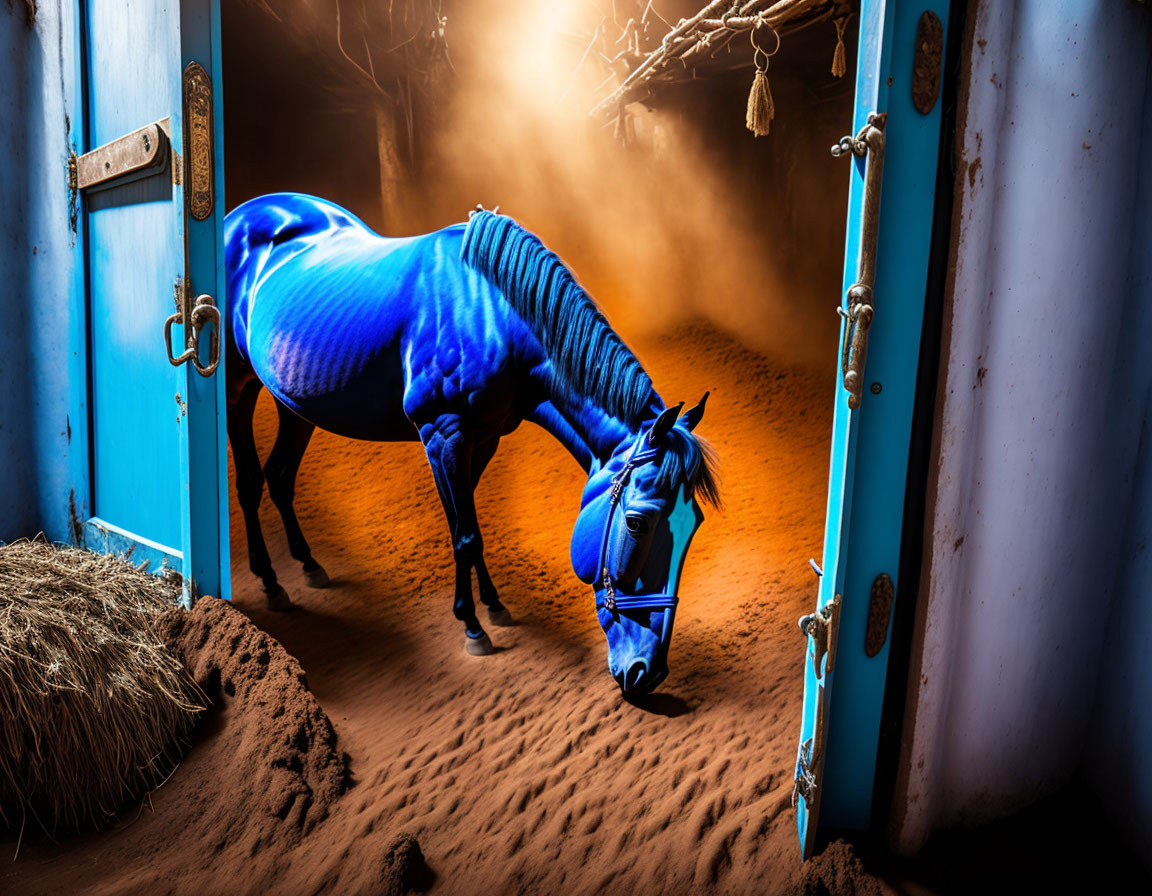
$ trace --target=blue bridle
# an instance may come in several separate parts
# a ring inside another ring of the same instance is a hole
[[[601,580],[603,600],[597,595],[597,610],[603,607],[615,616],[617,610],[648,609],[672,609],[678,604],[678,595],[665,593],[638,595],[624,595],[618,594],[607,564],[607,557],[613,517],[633,470],[658,458],[660,449],[651,445],[651,428],[638,437],[623,468],[612,477],[609,498],[609,508],[600,547],[598,566],[601,571]],[[648,446],[641,450],[642,445]]]

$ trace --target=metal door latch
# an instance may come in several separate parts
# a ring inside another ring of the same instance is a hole
[[[186,318],[184,310],[179,310],[165,320],[164,335],[168,359],[174,367],[190,361],[201,376],[208,377],[212,376],[218,367],[220,355],[220,312],[211,296],[203,294],[195,299],[190,313]],[[174,324],[184,325],[185,334],[185,350],[178,356],[173,355],[171,330]],[[209,362],[203,366],[199,361],[200,336],[204,328],[212,325],[211,337],[209,345]]]
[[[836,595],[832,600],[814,613],[802,617],[798,623],[801,632],[813,640],[813,673],[818,680],[821,676],[820,666],[828,651],[830,635],[834,627],[834,618],[840,602],[840,596]]]
[[[870,113],[866,124],[855,137],[844,136],[830,151],[837,158],[847,155],[866,159],[865,180],[856,282],[847,290],[844,306],[836,309],[844,321],[844,333],[841,363],[844,388],[849,392],[848,406],[855,411],[860,405],[869,331],[874,316],[873,293],[875,282],[876,254],[884,155],[886,113]]]
[[[812,759],[813,745],[814,738],[809,738],[799,744],[794,775],[794,786],[791,799],[792,808],[795,809],[799,799],[803,798],[808,805],[812,805],[818,786],[817,780]]]

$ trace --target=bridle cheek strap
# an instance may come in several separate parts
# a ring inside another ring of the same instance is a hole
[[[655,460],[659,454],[659,448],[648,448],[641,451],[640,446],[648,441],[649,433],[645,432],[638,437],[622,470],[612,478],[609,496],[610,503],[599,552],[598,567],[601,572],[601,582],[603,597],[597,594],[596,606],[598,610],[603,607],[615,616],[617,610],[668,609],[675,608],[679,598],[674,594],[618,595],[606,562],[612,521],[632,471],[638,467]]]

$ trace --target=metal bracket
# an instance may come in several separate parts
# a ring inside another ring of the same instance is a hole
[[[874,315],[873,293],[875,282],[876,256],[884,157],[886,113],[870,113],[866,124],[855,137],[844,136],[830,151],[834,157],[849,155],[866,159],[865,180],[856,282],[847,290],[844,307],[837,307],[837,313],[844,319],[843,351],[841,361],[843,384],[849,394],[848,406],[855,411],[860,405],[869,331]]]
[[[163,170],[169,159],[168,118],[138,129],[70,160],[69,169],[70,187],[81,191],[117,185],[148,176]]]

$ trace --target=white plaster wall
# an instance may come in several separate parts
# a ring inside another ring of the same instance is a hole
[[[896,845],[911,852],[935,829],[1003,815],[1060,786],[1077,770],[1087,741],[1117,569],[1124,559],[1123,534],[1140,438],[1139,425],[1122,425],[1132,371],[1141,364],[1125,337],[1133,222],[1138,214],[1137,175],[1151,157],[1141,135],[1149,53],[1149,9],[1129,0],[999,0],[976,5],[966,106],[962,105],[953,279],[945,327],[936,441],[938,467],[930,492],[924,583],[918,607],[919,653],[914,652],[901,772],[894,803],[893,832]]]
[[[1115,829],[1152,869],[1152,693],[1152,505],[1152,365],[1149,361],[1149,335],[1152,331],[1152,167],[1145,163],[1140,173],[1130,260],[1130,276],[1122,336],[1122,348],[1112,403],[1115,409],[1112,425],[1126,444],[1135,441],[1138,446],[1134,469],[1125,470],[1124,489],[1130,500],[1121,541],[1121,560],[1117,567],[1117,586],[1109,617],[1092,724],[1088,733],[1084,762],[1085,775],[1110,813]],[[1143,148],[1152,147],[1152,88],[1145,95]],[[1152,62],[1145,77],[1152,82]]]

